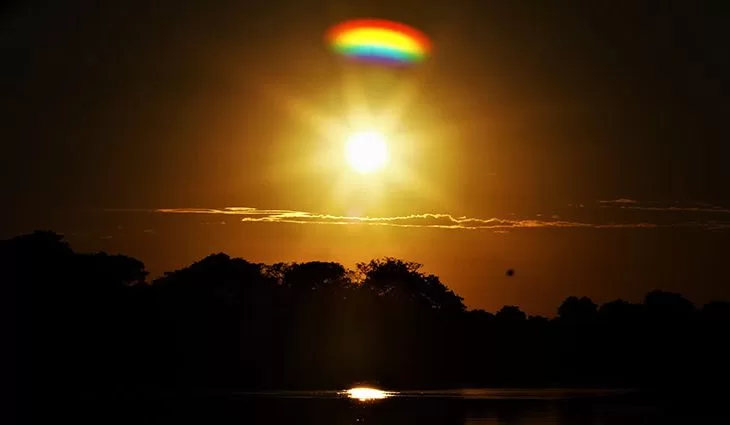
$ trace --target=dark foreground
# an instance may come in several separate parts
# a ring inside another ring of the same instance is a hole
[[[333,392],[313,392],[238,394],[185,397],[177,396],[146,398],[93,398],[62,400],[62,393],[54,401],[35,404],[21,422],[92,423],[160,424],[168,423],[306,425],[354,424],[371,425],[520,424],[538,425],[547,424],[579,425],[688,424],[697,425],[730,423],[730,415],[718,402],[706,403],[658,400],[645,394],[589,393],[564,393],[552,390],[543,391],[537,390],[474,390],[465,393],[459,391],[421,394],[415,393],[402,393],[386,399],[363,402],[346,398]]]
[[[659,290],[650,292],[641,304],[617,300],[599,306],[586,297],[569,297],[558,307],[554,318],[528,316],[516,306],[505,306],[494,314],[483,310],[468,310],[460,297],[434,275],[423,273],[420,264],[392,258],[376,259],[350,270],[334,262],[259,264],[217,253],[148,283],[143,262],[121,255],[75,253],[60,235],[49,232],[40,232],[0,241],[0,314],[5,314],[0,327],[8,326],[7,349],[0,353],[0,369],[5,365],[11,377],[0,382],[32,399],[60,386],[66,393],[111,393],[185,391],[200,388],[263,390],[279,389],[344,388],[355,382],[375,382],[387,388],[562,387],[640,388],[673,392],[687,389],[724,388],[720,383],[730,382],[730,345],[726,343],[730,320],[730,302],[712,302],[699,308],[679,294]]]

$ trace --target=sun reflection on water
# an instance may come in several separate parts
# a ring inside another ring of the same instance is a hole
[[[349,398],[364,402],[367,401],[379,400],[387,398],[393,395],[394,393],[372,388],[364,387],[356,387],[343,391]]]

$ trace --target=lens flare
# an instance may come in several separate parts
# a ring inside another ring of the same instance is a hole
[[[385,20],[369,19],[362,19],[343,22],[334,26],[327,32],[326,39],[333,50],[346,57],[367,61],[372,61],[399,64],[409,64],[421,62],[430,54],[432,47],[430,40],[421,32],[409,26],[399,23]]]

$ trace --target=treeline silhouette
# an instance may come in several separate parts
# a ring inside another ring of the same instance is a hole
[[[699,309],[679,294],[657,291],[647,294],[641,305],[618,300],[598,306],[588,298],[568,297],[559,307],[554,318],[528,316],[516,306],[505,306],[495,313],[466,309],[462,299],[433,275],[421,273],[419,264],[391,258],[376,259],[350,270],[339,264],[326,262],[258,264],[219,253],[148,283],[143,262],[120,255],[74,253],[61,236],[51,232],[39,232],[1,241],[2,287],[11,334],[6,341],[17,388],[26,392],[160,391],[188,389],[336,389],[367,381],[391,388],[418,388],[484,386],[594,386],[664,388],[728,381],[730,302],[712,302]]]

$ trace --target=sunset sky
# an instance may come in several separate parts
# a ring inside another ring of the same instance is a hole
[[[73,1],[13,1],[0,16],[2,53],[0,110],[2,239],[41,228],[63,233],[76,250],[118,252],[140,258],[154,277],[219,251],[257,262],[328,260],[350,265],[376,257],[393,256],[419,262],[464,297],[468,307],[492,309],[516,303],[529,313],[551,315],[567,295],[588,295],[599,303],[619,297],[637,302],[650,289],[678,290],[699,304],[730,295],[730,166],[728,162],[729,15],[709,2],[445,1],[114,1]],[[419,28],[431,37],[435,51],[423,64],[399,69],[345,62],[324,43],[325,31],[339,21],[363,17],[393,19]],[[359,174],[345,160],[345,142],[352,131],[374,127],[386,137],[390,160],[382,170]]]

